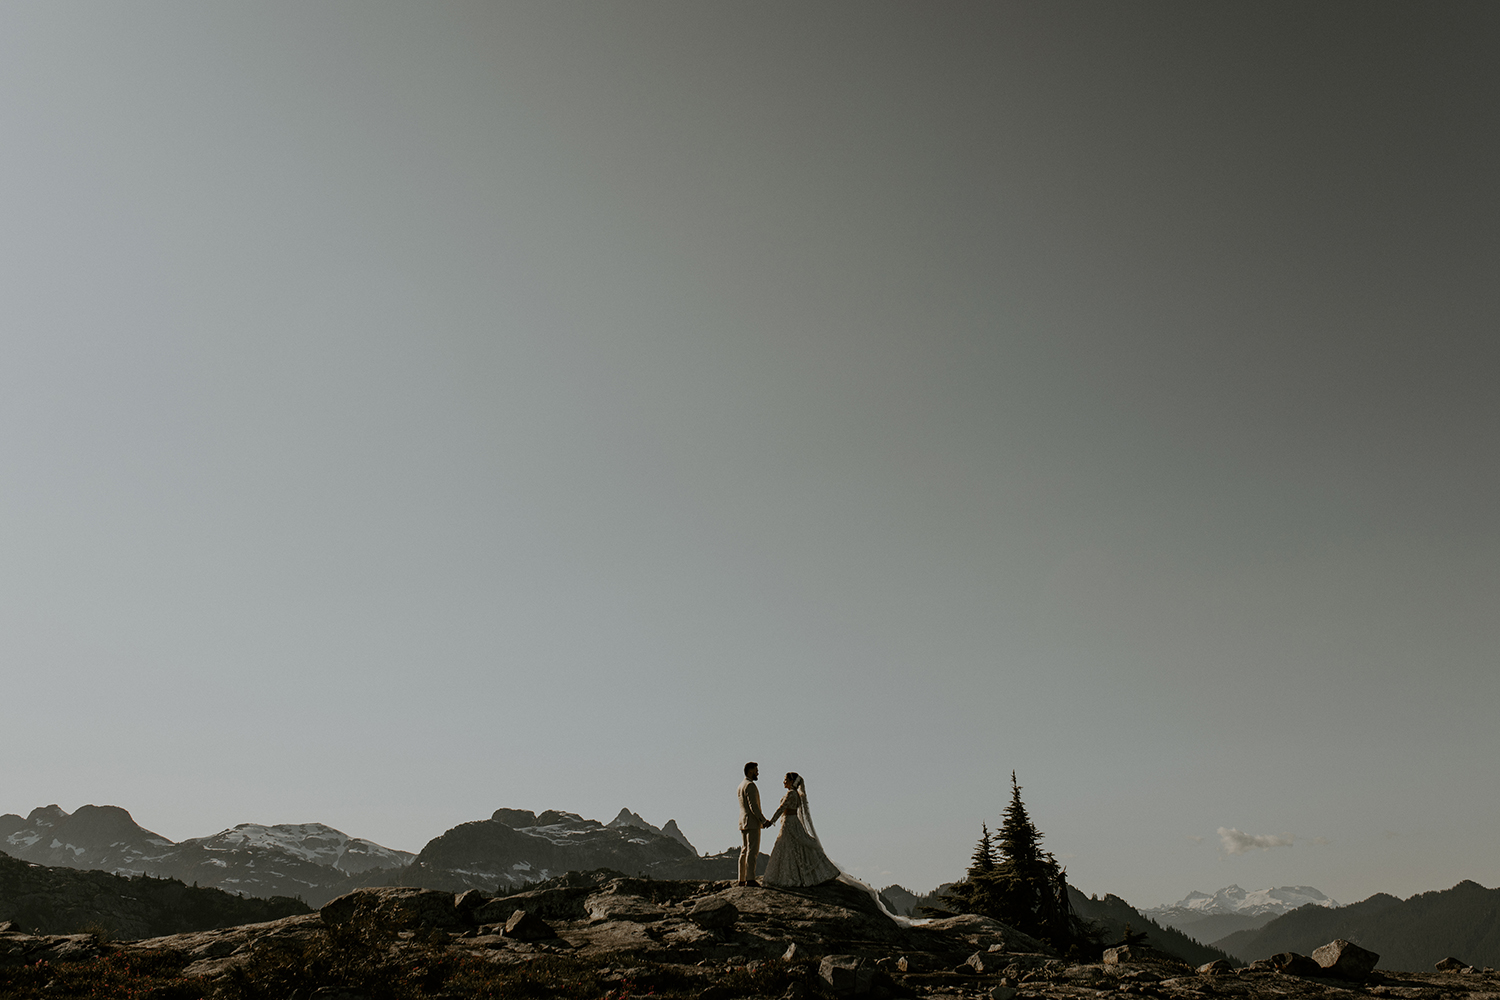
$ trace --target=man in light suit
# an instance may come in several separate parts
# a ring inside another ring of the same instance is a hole
[[[758,777],[758,763],[749,761],[744,767],[745,780],[738,786],[738,797],[740,808],[740,830],[742,834],[742,849],[739,860],[737,886],[758,886],[756,879],[761,831],[772,824],[762,814],[759,794],[755,781]]]

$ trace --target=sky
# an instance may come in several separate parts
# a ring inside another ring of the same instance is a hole
[[[805,3],[88,3],[0,5],[0,812],[110,803],[174,841],[245,823],[319,822],[406,851],[499,807],[674,819],[703,852],[737,846],[735,789],[744,761],[759,761],[767,800],[798,770],[828,853],[860,878],[922,891],[961,876],[983,824],[998,825],[1014,770],[1030,813],[1077,888],[1149,907],[1224,886],[1313,885],[1341,902],[1499,881],[1500,397],[1500,9],[1493,4]]]

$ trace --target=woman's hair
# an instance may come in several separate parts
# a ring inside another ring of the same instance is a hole
[[[800,782],[800,777],[797,772],[787,772],[785,776],[785,780],[790,781],[795,788]]]

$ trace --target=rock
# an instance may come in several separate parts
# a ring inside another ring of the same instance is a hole
[[[1443,959],[1435,963],[1435,968],[1440,971],[1456,972],[1469,968],[1468,964],[1457,958],[1451,956]]]
[[[360,888],[325,904],[319,911],[323,921],[328,927],[359,930],[377,927],[394,930],[458,926],[459,920],[453,894],[441,891],[411,887]]]
[[[1228,960],[1220,959],[1199,966],[1196,971],[1199,975],[1208,976],[1213,976],[1231,974],[1234,970],[1234,966]]]
[[[912,967],[912,964],[906,956],[902,956],[897,960],[896,965],[897,970],[902,973],[906,973],[910,971]]]
[[[1013,1000],[1017,995],[1017,991],[1014,987],[1007,985],[997,985],[989,991],[990,1000]]]
[[[803,983],[799,981],[794,981],[787,988],[783,995],[783,1000],[809,1000],[813,995],[807,986]]]
[[[732,928],[739,916],[739,910],[727,900],[715,896],[696,901],[685,914],[688,920],[704,930],[728,930]]]
[[[490,896],[476,889],[470,889],[454,897],[454,909],[463,921],[474,923],[473,915],[478,909],[489,902]]]
[[[587,897],[583,905],[589,919],[598,922],[616,920],[640,922],[656,922],[666,917],[666,909],[648,899],[622,892],[606,892]]]
[[[1297,953],[1285,952],[1273,955],[1269,961],[1276,970],[1285,974],[1300,977],[1319,976],[1323,975],[1325,971],[1321,965],[1309,957]]]
[[[1103,953],[1102,960],[1104,965],[1116,965],[1125,964],[1140,957],[1127,945],[1106,949]]]
[[[1379,960],[1379,955],[1343,939],[1338,939],[1316,949],[1311,957],[1325,970],[1343,978],[1353,980],[1363,980],[1372,972]]]
[[[819,976],[838,997],[862,996],[869,993],[874,982],[875,970],[857,955],[827,955],[819,964]]]
[[[553,928],[541,918],[525,910],[516,910],[505,923],[502,933],[504,937],[519,941],[529,942],[553,939],[558,936]]]
[[[791,963],[805,956],[798,944],[794,942],[789,945],[781,957],[784,962]]]
[[[981,974],[998,972],[1005,963],[997,960],[995,956],[987,952],[976,952],[968,957],[965,964],[976,973]]]
[[[1005,951],[1027,953],[1051,953],[1052,949],[1044,942],[1023,933],[995,919],[975,914],[962,914],[952,917],[930,920],[925,926],[931,930],[946,934],[958,934],[975,946],[985,949],[998,945]]]

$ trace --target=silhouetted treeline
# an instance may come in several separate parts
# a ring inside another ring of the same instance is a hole
[[[1436,962],[1451,955],[1475,966],[1500,966],[1500,889],[1488,889],[1467,879],[1450,889],[1419,894],[1403,901],[1384,892],[1350,905],[1332,909],[1309,905],[1280,916],[1258,929],[1234,933],[1216,942],[1218,946],[1247,961],[1286,951],[1308,954],[1316,947],[1340,937],[1380,954],[1379,968],[1408,971],[1430,971]]]
[[[40,933],[100,932],[120,939],[136,939],[272,920],[312,911],[301,900],[285,897],[265,899],[237,896],[219,889],[188,886],[177,880],[143,876],[127,877],[108,873],[34,865],[0,853],[0,921],[13,921],[20,929]]]

